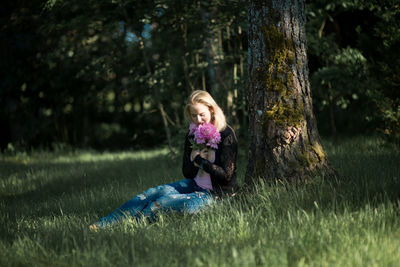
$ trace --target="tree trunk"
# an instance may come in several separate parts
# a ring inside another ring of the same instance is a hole
[[[190,80],[189,75],[189,69],[186,57],[187,57],[187,54],[189,54],[187,47],[187,33],[188,35],[187,23],[183,23],[181,26],[183,42],[183,51],[182,56],[184,75],[186,83],[186,89],[188,96],[193,90],[194,92],[195,88],[193,84]]]
[[[249,160],[246,175],[246,182],[251,185],[259,178],[277,180],[303,181],[313,174],[324,173],[334,177],[335,173],[329,165],[326,155],[322,147],[313,111],[308,72],[306,49],[305,18],[305,1],[299,0],[286,0],[254,1],[248,0],[249,36],[249,62],[248,66],[249,78],[248,98],[250,143],[249,152]]]
[[[220,65],[219,66],[220,62],[223,58],[222,43],[222,39],[221,30],[216,26],[212,24],[216,19],[216,15],[217,9],[215,5],[208,6],[202,0],[201,10],[200,10],[202,19],[207,28],[207,34],[204,40],[204,46],[206,58],[207,64],[208,62],[207,68],[209,89],[208,90],[215,98],[220,92],[222,88],[221,80],[222,72]],[[218,101],[220,104],[225,106],[222,101]],[[220,100],[217,96],[217,100]]]

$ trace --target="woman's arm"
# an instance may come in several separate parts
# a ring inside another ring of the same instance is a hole
[[[200,155],[196,156],[194,161],[200,166],[214,178],[224,183],[229,182],[232,178],[234,174],[236,169],[237,147],[237,141],[234,132],[230,131],[228,135],[224,138],[222,143],[220,144],[221,154],[221,166],[212,163],[206,159],[200,157]]]
[[[183,155],[183,162],[182,171],[185,178],[191,179],[195,178],[196,175],[199,169],[199,168],[194,165],[194,161],[191,160],[191,154],[192,150],[191,148],[191,144],[188,137],[188,133],[185,138],[184,152]]]

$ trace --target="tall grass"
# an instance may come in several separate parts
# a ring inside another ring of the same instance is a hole
[[[400,222],[399,214],[400,172],[400,150],[375,137],[359,137],[343,140],[338,146],[328,140],[324,144],[331,162],[340,175],[337,182],[318,177],[310,184],[302,185],[260,183],[255,193],[238,195],[232,202],[224,201],[217,203],[210,209],[195,215],[161,214],[157,223],[150,224],[145,221],[127,221],[113,228],[94,233],[89,231],[87,226],[98,218],[107,214],[135,195],[151,186],[181,179],[181,163],[168,158],[166,150],[111,153],[102,153],[79,151],[65,154],[40,152],[10,156],[2,155],[0,163],[0,266],[108,266],[112,265],[123,266],[400,266]],[[238,176],[243,178],[246,165],[246,157],[240,154]]]

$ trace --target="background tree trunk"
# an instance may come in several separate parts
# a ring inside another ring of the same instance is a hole
[[[211,94],[215,95],[216,91],[219,91],[220,87],[218,80],[218,76],[220,73],[218,62],[219,64],[219,57],[221,52],[219,47],[218,28],[212,28],[212,21],[215,21],[216,6],[204,6],[204,0],[201,6],[201,16],[204,24],[207,25],[208,33],[204,40],[204,46],[207,63],[208,63],[207,67],[209,88],[208,90]]]
[[[254,1],[248,0],[249,37],[249,62],[248,66],[249,78],[248,98],[250,143],[249,152],[249,161],[246,174],[246,183],[251,184],[259,178],[274,179],[304,180],[312,174],[322,172],[334,176],[334,171],[329,165],[326,155],[322,147],[315,119],[313,114],[311,94],[309,82],[306,49],[305,20],[305,1],[297,0],[288,0]]]

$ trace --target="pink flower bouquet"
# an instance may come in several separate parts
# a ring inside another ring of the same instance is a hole
[[[193,139],[191,139],[192,147],[192,149],[196,149],[201,150],[208,147],[209,148],[218,149],[218,144],[221,140],[221,138],[220,133],[219,133],[214,125],[210,123],[201,124],[197,125],[193,123],[191,123],[189,127],[189,135],[193,135]]]

